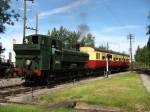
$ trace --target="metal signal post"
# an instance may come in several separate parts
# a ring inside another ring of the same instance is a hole
[[[107,53],[105,57],[106,61],[106,73],[105,74],[108,79],[109,71],[109,60],[108,55]],[[107,42],[107,52],[109,49],[109,44]]]

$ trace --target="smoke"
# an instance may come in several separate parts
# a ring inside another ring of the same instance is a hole
[[[79,18],[81,22],[82,23],[78,25],[78,30],[80,33],[80,37],[78,41],[81,41],[84,37],[85,39],[90,30],[89,26],[86,24],[87,14],[86,12],[82,12],[79,14]]]
[[[78,31],[80,32],[82,37],[87,37],[85,36],[89,33],[90,29],[88,25],[86,24],[80,24],[78,27]]]
[[[87,14],[88,13],[82,12],[80,13],[79,14],[79,20],[83,23],[84,22],[85,23],[86,22]]]

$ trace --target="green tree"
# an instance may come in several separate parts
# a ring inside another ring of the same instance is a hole
[[[148,40],[147,45],[142,48],[140,48],[138,47],[136,51],[135,57],[135,61],[138,63],[140,64],[138,65],[144,65],[148,67],[150,67],[150,25],[147,26],[147,31],[146,35],[149,35],[149,39]],[[149,14],[148,18],[150,21],[150,11]]]
[[[95,45],[95,41],[94,43],[95,37],[90,33],[88,33],[86,37],[81,37],[81,32],[77,31],[79,32],[74,31],[70,31],[65,28],[62,26],[57,30],[56,28],[53,28],[51,32],[49,31],[48,30],[48,35],[52,38],[58,39],[62,41],[65,45],[67,48],[75,48],[76,46],[76,44],[80,44],[81,46],[85,46],[83,45],[94,47]]]
[[[150,38],[150,25],[147,26],[147,31],[146,35],[149,35]]]
[[[150,23],[147,28],[148,28],[147,35],[149,35],[149,39],[147,43],[147,48],[148,52],[147,50],[148,56],[148,62],[150,67]],[[150,11],[149,14],[148,18],[150,21]]]
[[[149,39],[147,43],[147,49],[148,61],[149,67],[150,65],[150,36]]]
[[[150,25],[147,26],[147,31],[146,35],[149,35],[149,39],[147,45],[149,48],[150,46]],[[148,18],[150,21],[150,11],[149,14]]]
[[[66,48],[75,48],[76,45],[80,36],[80,33],[79,32],[71,31],[68,30],[62,26],[57,30],[56,28],[53,28],[51,32],[49,31],[48,30],[48,35],[52,38],[58,39],[62,41],[65,45]]]
[[[138,62],[139,66],[144,65],[144,67],[147,66],[147,67],[150,66],[150,62],[149,53],[150,53],[148,48],[147,47],[147,46],[142,47],[144,48],[140,48],[138,47],[135,54],[135,60],[137,64]]]
[[[140,51],[141,51],[139,46],[138,45],[135,55],[135,61],[140,62]]]
[[[103,45],[100,45],[98,48],[100,49],[107,50],[107,47]]]
[[[147,43],[147,46],[150,51],[150,36],[149,39]]]
[[[21,16],[19,14],[14,11],[16,10],[11,10],[11,6],[9,5],[11,5],[11,1],[9,0],[0,0],[0,33],[4,33],[6,28],[5,27],[6,24],[10,25],[14,25],[14,22],[15,20],[18,21],[18,18]]]

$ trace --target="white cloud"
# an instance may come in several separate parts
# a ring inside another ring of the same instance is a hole
[[[22,42],[22,35],[18,34],[13,34],[11,35],[3,36],[0,41],[2,42],[3,49],[4,47],[5,49],[5,50],[3,54],[5,57],[5,59],[8,59],[9,52],[13,53],[12,54],[12,60],[14,63],[15,59],[15,53],[13,51],[13,39],[16,39],[16,43],[18,43],[18,44]]]
[[[119,26],[109,27],[103,29],[102,32],[112,32],[120,30],[126,30],[137,29],[145,27],[146,26],[138,25],[127,25],[123,26]]]
[[[57,8],[47,11],[40,13],[39,16],[41,18],[48,16],[50,16],[54,14],[56,14],[68,12],[72,9],[84,4],[85,4],[90,0],[77,0],[67,5]]]

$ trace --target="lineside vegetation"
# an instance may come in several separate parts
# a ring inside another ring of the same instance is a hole
[[[48,112],[46,109],[40,106],[25,105],[24,105],[11,104],[2,106],[0,104],[0,112]]]

